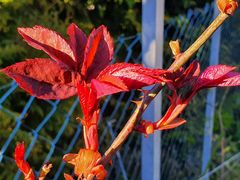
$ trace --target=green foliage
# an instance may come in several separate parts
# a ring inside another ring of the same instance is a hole
[[[190,8],[200,8],[204,6],[207,2],[210,3],[214,2],[211,0],[204,0],[200,1],[192,0],[180,0],[176,1],[172,0],[168,0],[166,1],[165,2],[165,6],[167,10],[166,13],[169,16],[175,16],[181,14],[186,13],[186,11]]]

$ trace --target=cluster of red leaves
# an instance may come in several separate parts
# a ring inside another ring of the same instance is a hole
[[[156,83],[156,82],[165,80],[162,75],[166,74],[166,70],[155,70],[153,74],[152,69],[142,67],[144,66],[127,63],[110,64],[113,54],[113,41],[104,25],[92,31],[88,38],[86,36],[75,24],[71,24],[67,29],[67,33],[70,38],[66,40],[55,32],[46,28],[39,26],[35,26],[32,28],[18,28],[18,31],[27,43],[34,48],[42,50],[48,54],[51,59],[40,58],[27,60],[10,66],[1,70],[10,77],[16,80],[20,87],[32,95],[42,99],[64,99],[72,96],[77,93],[77,83],[85,83],[90,87],[95,87],[97,98],[107,95],[123,91],[127,91]]]
[[[101,26],[93,30],[88,37],[74,23],[68,26],[67,33],[70,39],[65,39],[55,32],[46,28],[39,26],[35,26],[32,28],[18,28],[18,32],[29,45],[48,54],[50,58],[41,58],[31,59],[12,65],[0,70],[17,82],[19,86],[32,95],[42,99],[65,99],[78,94],[84,118],[80,119],[83,126],[83,133],[85,145],[85,149],[80,149],[78,154],[67,154],[63,157],[64,161],[74,166],[74,173],[78,178],[89,179],[104,179],[107,173],[103,165],[97,163],[101,159],[101,155],[98,151],[98,134],[99,102],[101,97],[120,92],[127,91],[158,83],[166,83],[173,94],[169,97],[171,104],[166,113],[161,119],[154,123],[143,120],[135,129],[147,135],[154,133],[155,130],[163,130],[175,128],[187,122],[178,116],[186,107],[195,94],[201,89],[213,87],[236,86],[240,86],[240,73],[234,71],[236,67],[222,65],[210,66],[200,74],[200,64],[195,60],[185,71],[182,67],[178,72],[172,72],[168,70],[146,68],[140,65],[125,63],[110,64],[114,52],[113,45],[113,41],[105,26]],[[14,157],[17,165],[27,179],[31,180],[35,178],[34,174],[28,163],[24,159],[24,144],[21,143],[16,146]],[[233,0],[218,0],[217,3],[219,8],[223,13],[231,14],[237,9],[237,3]],[[179,41],[172,41],[170,44],[176,61],[181,55]],[[40,176],[45,178],[51,167],[51,166],[44,166]],[[183,95],[178,93],[185,87],[189,87],[189,91]],[[65,179],[72,180],[72,176],[65,174]]]
[[[101,157],[100,153],[97,152],[92,150],[86,149],[80,149],[79,153],[77,154],[67,154],[63,157],[64,161],[71,164],[75,167],[74,170],[75,175],[76,175],[79,177],[83,177],[87,179],[92,179],[89,177],[95,177],[100,180],[103,180],[107,174],[107,172],[104,167],[103,165],[97,165],[97,162]],[[65,174],[65,178],[71,179],[72,177],[68,176],[70,175]]]
[[[145,134],[151,134],[156,130],[164,130],[174,128],[179,126],[186,122],[184,119],[178,117],[193,97],[199,90],[210,87],[233,86],[240,86],[240,73],[234,72],[235,67],[219,65],[209,67],[200,75],[200,64],[195,60],[185,71],[182,67],[178,72],[171,72],[167,70],[143,68],[144,66],[125,63],[110,64],[113,54],[113,42],[106,28],[102,26],[92,31],[88,38],[75,24],[71,24],[68,28],[67,33],[70,39],[66,40],[55,32],[40,26],[36,26],[32,28],[18,28],[19,32],[28,44],[47,53],[52,59],[46,59],[40,58],[27,60],[2,69],[8,76],[16,80],[20,87],[36,97],[43,99],[64,99],[74,95],[78,94],[84,118],[80,119],[83,125],[83,130],[85,145],[85,149],[80,149],[78,154],[66,154],[63,159],[75,167],[74,172],[76,176],[86,178],[95,176],[99,179],[103,179],[106,175],[106,171],[103,166],[97,165],[97,161],[102,157],[98,151],[98,129],[99,109],[99,98],[109,94],[141,88],[144,86],[165,82],[173,93],[169,97],[171,104],[165,115],[161,119],[154,123],[143,121],[137,126],[136,130]],[[34,178],[34,175],[29,165],[24,159],[24,146],[21,144],[16,147],[15,155],[16,163],[26,177]],[[181,55],[178,42],[170,44],[174,51],[175,59]],[[189,87],[190,91],[183,96],[178,94],[180,90],[185,87]],[[65,174],[65,179],[72,179],[70,175]]]
[[[50,58],[44,58],[28,59],[0,70],[17,82],[19,86],[32,95],[42,99],[64,99],[72,96],[78,94],[84,118],[80,119],[83,125],[83,130],[85,145],[85,149],[81,149],[80,152],[90,150],[98,153],[98,133],[99,105],[99,99],[104,96],[124,91],[141,88],[145,86],[168,81],[166,77],[169,73],[167,70],[146,68],[141,65],[126,63],[122,63],[110,64],[114,52],[113,45],[113,41],[105,26],[101,26],[93,30],[88,37],[74,23],[68,26],[67,33],[70,39],[65,39],[55,32],[46,28],[39,26],[35,26],[32,28],[18,28],[18,32],[29,45],[35,48],[43,51],[48,54]],[[85,153],[88,160],[94,157],[89,153]],[[74,172],[77,175],[82,174],[77,171]],[[76,168],[77,164],[70,163]],[[83,177],[88,176],[84,172]],[[88,163],[83,160],[82,163]],[[83,169],[87,166],[81,166]]]
[[[193,61],[187,69],[185,70],[182,68],[178,71],[170,75],[172,77],[168,77],[173,81],[167,83],[168,87],[172,92],[172,96],[169,97],[171,104],[165,114],[161,119],[154,123],[143,120],[136,128],[136,130],[145,134],[146,135],[154,133],[154,130],[165,130],[174,128],[183,124],[187,121],[179,117],[180,113],[185,109],[191,100],[196,94],[198,92],[203,89],[207,88],[216,87],[221,87],[240,86],[240,73],[234,71],[237,67],[223,65],[219,65],[211,66],[207,68],[200,74],[200,65],[197,61]],[[188,92],[183,94],[179,94],[183,88],[188,87]]]

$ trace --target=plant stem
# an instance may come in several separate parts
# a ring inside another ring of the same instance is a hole
[[[222,23],[230,16],[224,13],[220,13],[216,18],[209,26],[199,37],[182,55],[175,61],[174,62],[169,68],[169,70],[177,71],[175,70],[177,70],[187,62],[198,50],[211,36],[222,24]]]
[[[145,94],[142,100],[137,103],[137,105],[136,109],[117,137],[115,139],[111,145],[107,150],[102,158],[98,163],[101,164],[105,165],[111,160],[113,155],[118,151],[121,146],[125,141],[129,135],[133,132],[135,126],[139,119],[142,115],[145,110],[151,102],[161,90],[163,88],[164,84],[157,84],[150,90],[144,93]],[[217,28],[230,16],[224,13],[220,13],[216,18],[210,25],[201,35],[186,51],[182,53],[180,57],[176,60],[174,62],[169,68],[169,70],[174,71],[176,71],[188,61],[197,51],[211,36],[217,29]]]

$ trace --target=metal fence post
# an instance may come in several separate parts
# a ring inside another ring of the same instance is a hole
[[[210,161],[211,157],[212,143],[213,127],[214,123],[215,103],[216,99],[216,90],[215,88],[208,90],[207,98],[205,115],[206,119],[204,131],[203,147],[202,160],[202,174],[206,172],[208,169],[208,165]],[[208,64],[213,65],[218,64],[219,60],[220,38],[221,40],[221,28],[219,28],[214,34],[212,37],[211,42],[210,59],[210,63]],[[219,13],[219,11],[215,2],[214,13],[214,19]],[[209,177],[205,177],[206,180],[210,178]]]
[[[163,34],[164,28],[164,0],[142,0],[142,43],[143,63],[148,67],[155,67],[162,68],[163,51],[164,33]],[[160,170],[161,150],[161,132],[155,132],[155,134],[148,137],[149,138],[142,137],[142,164],[141,162],[142,170],[142,180],[159,180],[161,176]],[[158,95],[154,101],[149,107],[147,111],[144,114],[143,118],[147,120],[151,120],[153,121],[159,119],[161,115],[161,95]]]

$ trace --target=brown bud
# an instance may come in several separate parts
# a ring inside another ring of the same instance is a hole
[[[238,4],[236,0],[217,0],[217,5],[219,10],[223,13],[225,13],[229,15],[233,15],[233,14],[236,10],[238,8]]]
[[[154,128],[153,124],[148,124],[146,128],[146,133],[149,134],[153,134],[154,132]]]
[[[180,50],[180,44],[179,40],[175,40],[177,41],[170,41],[169,44],[170,47],[174,56],[176,56],[180,54],[181,53]]]

